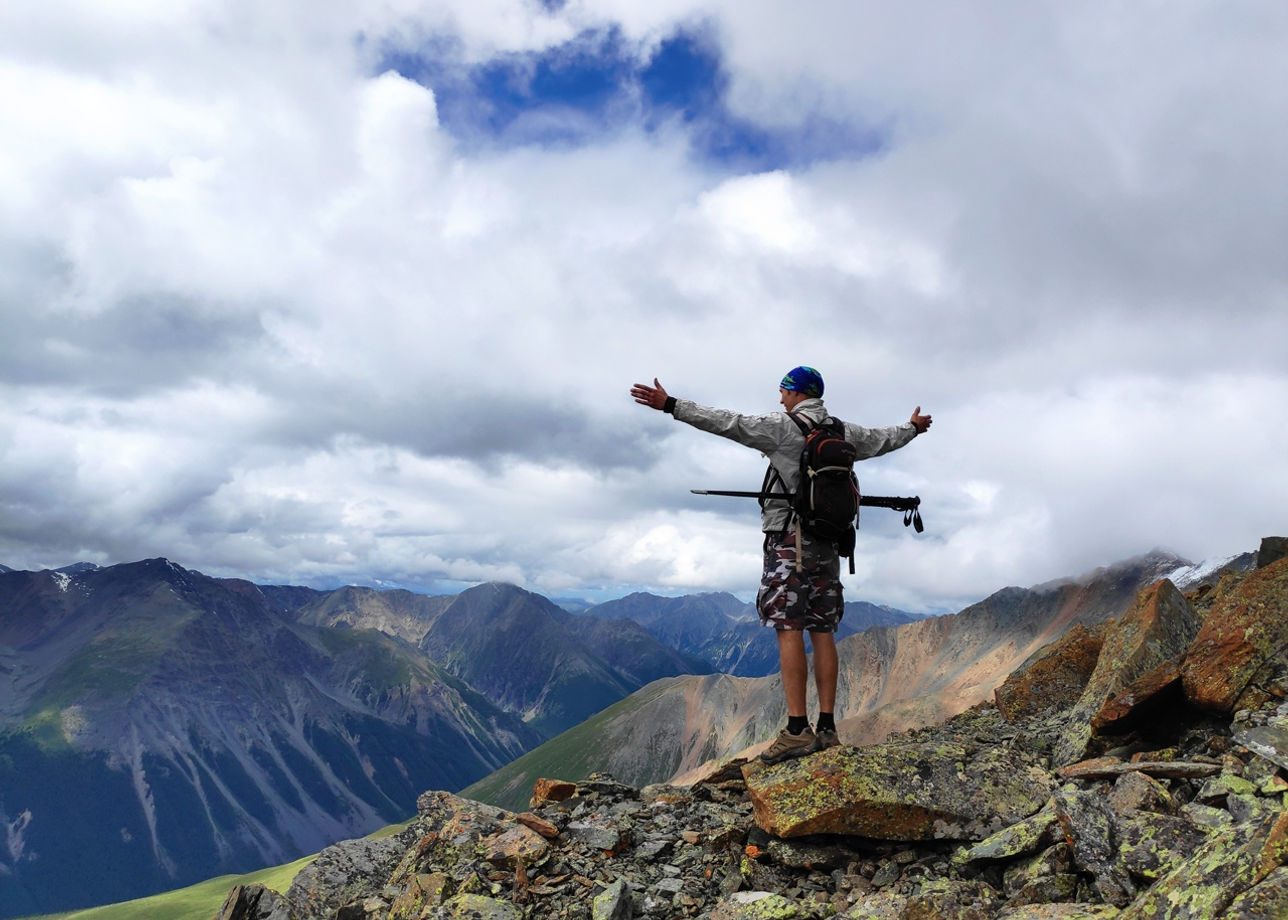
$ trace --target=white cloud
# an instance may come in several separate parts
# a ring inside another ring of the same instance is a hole
[[[692,487],[756,487],[763,460],[631,403],[629,383],[658,376],[675,394],[748,412],[774,411],[781,372],[803,362],[825,372],[831,409],[864,425],[898,424],[918,403],[937,417],[930,436],[860,468],[867,492],[922,495],[928,532],[916,537],[890,512],[868,512],[848,596],[922,609],[946,609],[1003,587],[1068,575],[1161,545],[1195,558],[1236,553],[1284,526],[1286,439],[1273,414],[1288,396],[1286,238],[1285,17],[1280,4],[1055,5],[966,13],[936,6],[568,3],[558,11],[500,1],[425,5],[17,4],[0,21],[0,242],[0,463],[0,562],[19,567],[166,556],[208,572],[287,582],[373,581],[432,586],[501,578],[559,594],[630,588],[754,591],[760,560],[754,503],[691,497]],[[498,149],[453,138],[434,91],[381,66],[380,49],[439,49],[453,64],[563,45],[584,29],[614,27],[641,61],[676,27],[702,28],[722,52],[734,111],[761,124],[795,124],[814,115],[884,133],[885,146],[869,154],[737,176],[694,158],[680,120],[652,133],[635,124],[573,144]]]

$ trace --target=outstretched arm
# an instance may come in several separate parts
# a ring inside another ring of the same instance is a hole
[[[799,429],[784,413],[774,413],[767,415],[745,415],[729,410],[705,407],[688,400],[679,400],[668,393],[655,377],[652,385],[637,383],[631,387],[631,395],[637,403],[671,414],[675,419],[698,429],[729,439],[767,454],[777,449],[788,436],[798,436]]]
[[[656,410],[664,410],[668,399],[668,393],[655,377],[652,386],[636,383],[631,388],[631,394],[637,403],[647,406]]]

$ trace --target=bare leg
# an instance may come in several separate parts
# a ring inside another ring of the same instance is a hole
[[[813,653],[813,665],[820,712],[835,712],[835,706],[838,674],[838,656],[834,634],[829,632],[811,632],[810,637]]]
[[[780,669],[785,693],[788,716],[804,717],[806,713],[806,687],[808,672],[808,665],[804,645],[803,632],[798,630],[776,630],[779,645]],[[835,664],[833,674],[833,685],[835,685]],[[835,651],[832,658],[835,662]]]

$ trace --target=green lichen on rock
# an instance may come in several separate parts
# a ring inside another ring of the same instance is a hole
[[[1182,920],[1217,917],[1236,896],[1253,887],[1288,858],[1288,813],[1267,816],[1252,826],[1236,826],[1216,833],[1187,860],[1179,864],[1124,911],[1120,920]]]
[[[852,834],[887,840],[978,840],[1039,810],[1055,786],[1050,776],[1013,749],[946,743],[894,743],[861,748],[838,748],[762,770],[747,771],[747,784],[759,826],[768,832],[784,838],[817,833]]]
[[[1054,806],[1050,802],[1036,813],[970,846],[959,849],[953,859],[961,864],[981,860],[1012,859],[1021,855],[1035,852],[1051,841],[1058,822]]]
[[[725,899],[711,914],[711,920],[795,920],[802,917],[801,909],[796,902],[773,892],[740,892]]]

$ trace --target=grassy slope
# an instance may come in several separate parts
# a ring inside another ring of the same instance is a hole
[[[650,692],[638,691],[513,761],[481,780],[461,790],[460,796],[511,810],[521,811],[527,808],[534,781],[541,777],[552,777],[567,781],[579,781],[588,778],[591,773],[601,769],[606,759],[603,747],[604,725],[615,720],[628,716],[670,685],[674,678],[657,681]]]
[[[258,884],[280,892],[285,892],[299,871],[313,861],[315,854],[285,865],[261,870],[253,873],[218,877],[190,887],[127,902],[33,917],[25,920],[210,920],[219,910],[231,889],[238,885]],[[375,838],[393,835],[406,827],[405,823],[386,828],[371,835]]]

